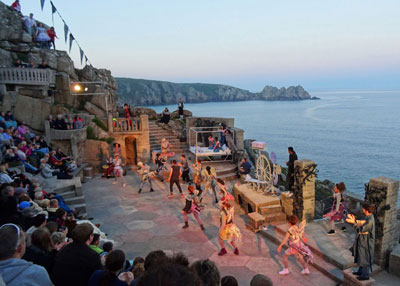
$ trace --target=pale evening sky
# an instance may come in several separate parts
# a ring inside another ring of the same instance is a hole
[[[163,80],[178,82],[200,82],[228,84],[258,92],[266,85],[283,86],[302,84],[307,90],[363,90],[374,89],[387,90],[400,89],[400,5],[399,0],[326,0],[291,0],[270,1],[264,0],[205,0],[201,1],[189,0],[52,0],[68,24],[72,32],[95,67],[110,69],[114,76]],[[35,18],[51,25],[51,14],[50,1],[46,0],[44,11],[40,10],[40,0],[20,0],[23,14],[35,13]],[[55,27],[58,34],[57,48],[65,49],[63,25],[59,17],[55,15]],[[80,68],[78,48],[74,45],[72,55],[76,67]],[[13,0],[7,0],[5,4],[11,4]]]

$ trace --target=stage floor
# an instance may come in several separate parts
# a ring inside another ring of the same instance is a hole
[[[189,229],[182,229],[183,219],[180,211],[184,206],[184,199],[179,198],[176,186],[174,190],[176,195],[173,199],[167,199],[169,185],[154,180],[155,193],[149,193],[149,189],[146,185],[142,193],[138,195],[139,178],[131,170],[126,177],[128,186],[124,188],[120,184],[112,185],[113,179],[105,179],[97,177],[82,185],[87,206],[88,217],[94,217],[93,223],[101,223],[101,229],[112,239],[117,243],[116,248],[124,250],[130,260],[138,256],[144,257],[152,250],[162,249],[168,253],[172,253],[181,251],[187,255],[191,261],[208,258],[218,265],[222,277],[226,275],[234,275],[238,280],[240,285],[248,285],[252,277],[256,274],[261,273],[271,278],[275,285],[337,285],[334,281],[312,268],[309,276],[300,275],[301,267],[294,259],[290,261],[291,275],[281,276],[277,273],[283,268],[282,255],[276,252],[277,245],[260,235],[252,232],[246,228],[247,216],[236,204],[235,209],[235,221],[241,230],[243,237],[239,244],[240,256],[235,256],[231,248],[227,248],[228,254],[222,257],[217,256],[219,249],[217,240],[219,228],[219,208],[214,204],[211,194],[206,194],[203,201],[206,207],[200,214],[206,229],[203,233],[193,218],[189,216]],[[187,190],[187,185],[183,185],[183,189]]]

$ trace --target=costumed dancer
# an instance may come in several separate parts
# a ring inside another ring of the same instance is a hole
[[[149,184],[150,188],[150,192],[154,192],[153,188],[152,187],[152,180],[151,176],[154,174],[151,171],[149,166],[140,162],[138,162],[138,168],[139,166],[138,173],[141,177],[141,183],[139,187],[138,193],[140,194],[144,185],[147,183]]]
[[[170,152],[169,149],[171,146],[171,145],[168,140],[167,141],[164,137],[161,141],[161,155],[164,160],[167,160],[168,157],[171,157],[175,155],[175,153],[174,152]]]
[[[303,220],[298,227],[296,224],[298,220],[296,216],[292,215],[288,218],[289,227],[290,226],[283,240],[277,250],[279,254],[284,244],[288,243],[288,249],[285,251],[283,259],[285,268],[278,273],[281,275],[285,275],[289,274],[288,261],[289,256],[295,255],[300,262],[303,268],[301,272],[304,276],[305,275],[311,274],[307,266],[308,262],[312,261],[313,255],[309,248],[305,245],[306,239],[304,236],[304,228],[307,221]]]
[[[234,254],[239,255],[239,251],[235,242],[241,238],[241,233],[239,229],[233,221],[234,213],[234,207],[229,203],[224,202],[221,207],[220,218],[221,223],[219,233],[218,241],[221,248],[220,252],[217,254],[220,256],[225,255],[227,252],[225,248],[225,241],[229,241],[234,249]]]
[[[335,233],[335,221],[339,221],[343,222],[343,220],[347,212],[346,207],[344,192],[346,189],[344,182],[339,182],[341,183],[336,184],[333,191],[333,204],[330,212],[322,216],[325,218],[329,218],[330,229],[328,233],[328,235],[334,235]],[[346,231],[346,226],[342,226],[342,231]]]
[[[363,220],[356,220],[354,215],[350,214],[347,216],[346,222],[353,224],[356,230],[357,234],[352,250],[354,258],[354,262],[358,264],[359,268],[357,272],[353,272],[353,274],[358,276],[360,276],[356,278],[361,281],[365,280],[369,280],[370,271],[372,271],[372,266],[374,258],[375,236],[375,221],[373,213],[375,207],[371,204],[365,203],[362,206],[362,210],[365,217]]]
[[[117,154],[115,154],[113,162],[114,167],[113,172],[114,170],[114,176],[115,180],[113,183],[113,184],[117,184],[117,178],[120,177],[123,183],[123,187],[126,187],[126,182],[123,173],[123,165],[119,155]]]
[[[164,180],[164,178],[161,172],[165,170],[166,170],[165,164],[164,166],[165,161],[162,157],[161,159],[161,154],[159,153],[157,153],[155,158],[154,161],[154,162],[156,166],[156,172],[155,174],[160,180],[162,183]]]
[[[181,194],[181,198],[184,198],[180,184],[180,182],[179,181],[182,175],[182,171],[180,167],[177,165],[177,161],[175,160],[173,160],[169,177],[170,187],[170,196],[169,194],[168,198],[173,198],[173,185],[176,184]]]
[[[207,166],[205,170],[202,171],[202,176],[205,181],[206,181],[205,190],[205,191],[212,190],[214,194],[215,202],[216,203],[218,203],[218,200],[215,188],[216,182],[215,183],[216,177],[216,173],[215,169],[209,166]]]
[[[188,186],[188,194],[186,197],[186,202],[185,206],[182,211],[182,212],[184,219],[185,225],[181,228],[185,229],[189,227],[187,215],[192,213],[196,220],[200,226],[201,230],[205,230],[203,223],[199,216],[201,211],[200,204],[198,198],[194,193],[194,187],[192,186]]]
[[[217,185],[218,185],[220,189],[220,193],[222,196],[220,200],[220,204],[229,203],[230,201],[234,201],[234,197],[232,195],[228,190],[228,188],[226,185],[224,180],[220,178],[217,178]]]
[[[181,161],[180,165],[182,168],[182,180],[188,183],[190,182],[190,174],[189,176],[190,170],[189,165],[185,155],[181,155]]]

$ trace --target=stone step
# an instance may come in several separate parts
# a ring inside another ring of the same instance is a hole
[[[280,210],[280,212],[276,213],[262,215],[265,217],[265,222],[268,223],[278,223],[278,222],[282,223],[286,222],[286,214],[284,213]]]
[[[342,270],[334,265],[326,261],[321,257],[317,255],[313,252],[314,256],[312,265],[311,263],[310,265],[323,274],[334,280],[334,281],[338,283],[342,283],[344,279],[342,272]],[[285,236],[275,231],[277,229],[269,228],[271,229],[263,230],[259,231],[259,235],[260,234],[267,238],[278,245],[281,243]],[[286,250],[287,246],[287,245],[283,246]]]
[[[85,201],[84,196],[77,196],[75,197],[65,198],[64,200],[67,205],[81,204],[86,202]]]
[[[70,206],[68,207],[74,210],[78,210],[82,213],[86,213],[86,204],[84,203],[80,203],[76,204],[68,205]]]
[[[228,174],[236,174],[237,170],[237,166],[233,164],[232,163],[232,167],[222,169],[218,169],[216,170],[217,176],[220,176]]]
[[[64,198],[62,199],[72,198],[76,196],[76,193],[74,189],[73,191],[69,191],[61,193],[58,194],[60,195]]]
[[[278,205],[262,206],[259,209],[259,213],[263,215],[275,214],[281,212],[282,212],[282,208],[280,204],[279,205],[277,204]]]
[[[227,180],[239,179],[237,178],[237,174],[235,173],[227,173],[229,174],[218,175],[217,173],[217,178],[220,178],[226,181]]]

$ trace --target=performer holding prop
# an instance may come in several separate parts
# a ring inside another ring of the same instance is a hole
[[[283,259],[285,268],[278,273],[281,275],[285,275],[289,274],[288,261],[289,256],[295,255],[302,265],[303,269],[301,273],[305,275],[311,274],[307,266],[308,262],[312,260],[313,256],[309,248],[305,245],[306,239],[303,235],[304,235],[304,230],[306,223],[304,219],[299,226],[296,225],[298,218],[294,215],[290,215],[288,220],[289,226],[290,226],[283,240],[277,250],[280,254],[283,245],[288,243],[288,249],[285,251]]]

